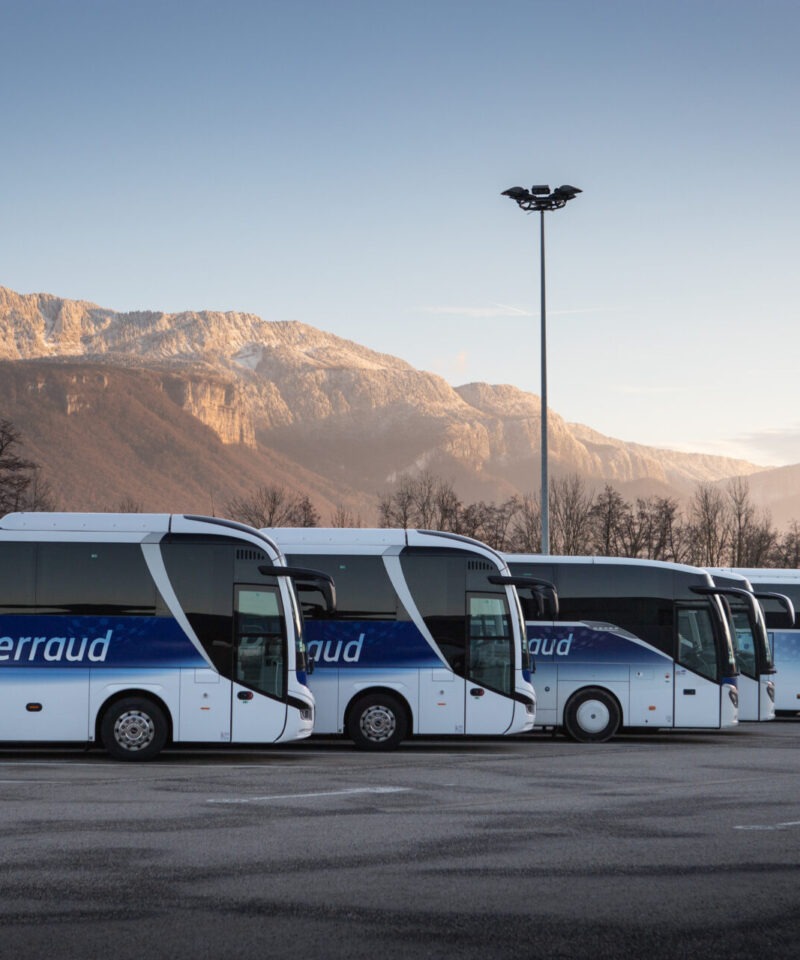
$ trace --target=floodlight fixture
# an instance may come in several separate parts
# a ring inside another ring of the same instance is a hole
[[[519,203],[520,202],[530,199],[530,193],[524,188],[519,186],[510,188],[502,193],[502,195],[507,196]]]
[[[583,190],[570,185],[562,185],[551,192],[548,185],[534,185],[528,190],[521,187],[514,187],[502,192],[502,196],[507,196],[516,202],[522,210],[540,212],[558,209],[562,207],[570,200],[576,197]]]

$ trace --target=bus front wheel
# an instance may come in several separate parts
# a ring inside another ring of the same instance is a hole
[[[598,688],[588,688],[575,693],[567,703],[564,714],[564,724],[567,735],[572,739],[579,742],[605,742],[615,735],[620,725],[621,717],[619,707],[613,696]]]
[[[391,750],[397,748],[407,734],[407,722],[405,710],[399,700],[389,694],[375,693],[363,697],[354,704],[348,717],[347,728],[348,735],[359,749],[370,750]]]
[[[113,757],[120,760],[141,761],[153,759],[161,750],[166,743],[168,731],[167,722],[163,712],[153,701],[143,697],[121,699],[110,707],[103,718],[101,726],[101,740],[108,753]]]

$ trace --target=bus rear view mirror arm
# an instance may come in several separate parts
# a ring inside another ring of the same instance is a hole
[[[322,571],[312,569],[286,566],[260,565],[258,569],[263,576],[289,577],[293,580],[298,591],[313,591],[321,593],[325,601],[326,610],[330,616],[336,611],[336,596],[334,580],[332,576]]]

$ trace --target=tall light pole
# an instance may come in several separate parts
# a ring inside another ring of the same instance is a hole
[[[547,412],[546,322],[545,271],[545,246],[544,213],[561,208],[583,190],[569,185],[562,185],[551,192],[548,185],[534,185],[529,190],[522,187],[512,187],[500,194],[512,198],[525,212],[540,211],[540,317],[541,339],[541,553],[546,556],[550,554]]]

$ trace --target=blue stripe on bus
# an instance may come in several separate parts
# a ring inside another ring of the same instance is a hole
[[[148,616],[122,617],[23,615],[7,615],[0,618],[0,669],[20,667],[75,668],[109,668],[147,666],[170,667],[205,667],[207,663],[174,619]]]
[[[306,622],[306,645],[309,656],[314,659],[315,669],[338,668],[385,668],[389,666],[423,668],[445,667],[444,662],[438,657],[413,623],[406,621],[336,621],[314,620]]]
[[[616,659],[632,664],[646,664],[653,665],[670,659],[667,655],[633,637],[611,629],[603,630],[578,624],[552,625],[529,623],[526,628],[531,656],[536,660],[552,659],[558,662],[580,663],[585,662],[595,663],[599,655],[606,661]]]

